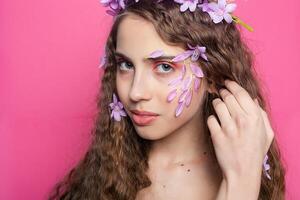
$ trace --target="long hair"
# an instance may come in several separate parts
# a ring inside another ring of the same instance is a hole
[[[148,166],[148,155],[150,148],[150,141],[138,136],[129,117],[124,118],[119,122],[111,121],[108,106],[112,99],[112,95],[116,90],[116,61],[114,56],[116,48],[116,38],[119,25],[126,16],[134,14],[152,23],[159,35],[167,44],[187,48],[187,44],[206,46],[206,52],[209,62],[198,61],[207,81],[217,89],[225,88],[224,79],[232,79],[245,88],[252,98],[257,98],[261,107],[269,114],[269,106],[263,93],[262,84],[253,66],[253,55],[242,39],[239,28],[235,23],[224,23],[214,24],[208,14],[201,11],[179,13],[179,5],[173,1],[165,0],[159,3],[147,0],[140,0],[138,4],[130,1],[128,6],[116,16],[106,43],[106,60],[105,69],[97,102],[98,111],[94,126],[91,132],[92,136],[91,145],[82,159],[63,179],[54,186],[49,196],[49,200],[56,199],[120,200],[135,200],[138,191],[152,184],[146,173]],[[271,168],[270,173],[272,180],[267,179],[262,172],[262,178],[259,196],[259,200],[284,200],[285,188],[284,178],[285,172],[277,142],[275,137],[269,149],[269,161]],[[209,115],[216,115],[211,101],[219,95],[205,91],[202,107],[203,121],[198,121],[204,125],[204,132],[212,149],[213,148],[209,130],[207,126],[206,121]]]

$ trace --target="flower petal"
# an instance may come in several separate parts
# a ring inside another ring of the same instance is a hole
[[[167,100],[169,102],[171,102],[177,95],[177,89],[172,90],[168,95]]]
[[[183,12],[185,12],[189,7],[189,6],[188,2],[184,2],[180,7],[180,11]]]
[[[226,5],[226,0],[218,0],[218,5],[220,9],[225,9]]]
[[[192,94],[192,90],[189,90],[187,95],[186,96],[185,101],[185,105],[188,107],[189,106],[191,102],[193,92]]]
[[[183,83],[182,90],[187,90],[189,87],[192,81],[192,80],[191,76],[190,76],[186,78]]]
[[[121,119],[120,113],[118,112],[114,112],[114,115],[113,116],[116,121],[120,121]]]
[[[121,116],[125,116],[123,117],[127,116],[126,112],[124,110],[120,110],[119,112]]]
[[[117,104],[120,109],[123,109],[123,104],[119,101]]]
[[[182,113],[184,106],[184,102],[180,103],[179,103],[176,109],[175,116],[177,117]]]
[[[116,104],[117,104],[118,101],[115,93],[113,93],[113,103]]]
[[[215,11],[219,10],[218,4],[214,2],[210,2],[212,3],[208,3],[208,8],[213,11]]]
[[[194,47],[188,43],[189,44],[187,44],[190,49],[195,49],[197,47]]]
[[[237,5],[238,4],[232,3],[228,4],[227,3],[225,10],[226,12],[230,13],[234,11],[236,9]]]
[[[182,78],[181,76],[178,77],[172,80],[168,83],[168,86],[174,86],[179,85],[177,84],[181,82]]]
[[[197,4],[198,3],[193,2],[195,3],[191,3],[189,6],[189,10],[192,12],[194,12],[196,10]]]
[[[192,55],[193,51],[194,50],[188,50],[184,52],[179,54],[174,58],[170,61],[174,62],[177,62],[185,60],[187,58]]]
[[[230,14],[226,13],[224,13],[224,18],[227,23],[231,23],[233,20]]]
[[[192,55],[191,60],[193,61],[197,61],[199,57],[200,53],[198,49],[195,49]]]
[[[197,92],[200,86],[200,79],[199,78],[195,78],[194,83],[194,91]]]
[[[196,77],[200,78],[204,76],[203,73],[202,69],[197,65],[196,65],[192,63],[190,65],[191,70]]]
[[[179,97],[178,103],[179,102],[180,103],[185,101],[186,93],[187,95],[188,90],[184,90]]]
[[[186,66],[187,65],[183,64],[181,72],[181,79],[182,81],[186,72]]]
[[[153,52],[149,55],[149,58],[156,58],[162,56],[164,54],[163,50],[157,50]]]

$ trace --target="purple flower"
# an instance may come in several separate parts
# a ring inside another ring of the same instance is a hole
[[[268,155],[266,154],[264,158],[263,165],[263,170],[266,177],[271,180],[271,176],[269,175],[268,170],[270,170],[270,165],[267,163],[268,159]]]
[[[182,61],[186,59],[191,56],[192,56],[191,60],[193,61],[197,61],[200,55],[204,60],[208,61],[206,54],[205,56],[206,48],[207,47],[196,45],[198,46],[192,47],[189,43],[188,46],[190,49],[178,55],[174,58],[173,57],[172,62],[177,62]]]
[[[209,3],[208,2],[208,6],[209,10],[207,11],[210,16],[213,20],[214,23],[218,23],[222,21],[224,18],[227,23],[231,23],[233,21],[232,17],[229,13],[233,12],[236,8],[238,6],[234,3],[230,3],[228,4],[227,5],[226,0],[218,0],[218,3],[213,2]]]
[[[105,67],[106,62],[107,58],[105,54],[101,57],[100,65],[99,63],[98,69],[99,68]]]
[[[196,9],[198,2],[198,0],[173,0],[177,3],[182,4],[180,7],[180,11],[183,12],[187,10],[188,9],[192,12],[194,12]]]
[[[211,10],[210,9],[208,5],[208,1],[206,0],[204,0],[203,3],[198,5],[199,8],[203,8],[202,9],[203,12],[207,12]]]
[[[109,7],[108,6],[112,9],[111,10],[107,10],[106,13],[113,16],[117,15],[122,9],[125,9],[126,3],[125,5],[125,0],[100,0],[100,4],[101,2],[105,7]],[[135,2],[139,2],[139,0],[135,0]]]
[[[114,120],[119,121],[121,120],[121,116],[127,116],[127,115],[123,109],[124,108],[122,103],[119,101],[118,101],[117,97],[114,92],[113,95],[113,102],[109,104],[110,107],[112,111],[111,114],[111,118],[114,118]]]

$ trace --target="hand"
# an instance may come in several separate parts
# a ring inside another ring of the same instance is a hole
[[[218,161],[224,176],[227,182],[233,180],[254,181],[259,181],[259,184],[255,183],[252,184],[260,185],[260,179],[263,162],[263,159],[269,148],[274,137],[274,134],[271,127],[266,113],[260,107],[251,97],[246,90],[234,81],[225,81],[225,84],[228,89],[222,89],[220,93],[223,100],[219,98],[213,100],[213,105],[221,124],[217,121],[216,117],[212,115],[208,118],[207,122]]]

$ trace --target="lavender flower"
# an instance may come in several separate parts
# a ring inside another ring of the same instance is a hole
[[[207,0],[204,0],[203,3],[198,5],[199,8],[203,8],[202,9],[203,12],[207,12],[211,10],[210,9],[208,5],[209,5]]]
[[[111,116],[111,118],[114,118],[114,120],[119,121],[121,120],[121,116],[127,116],[127,115],[123,109],[124,108],[122,103],[119,101],[118,101],[117,97],[114,92],[113,95],[113,102],[109,104],[110,107],[112,111]]]
[[[194,12],[196,9],[198,2],[198,0],[173,0],[177,3],[182,4],[180,7],[180,11],[183,12],[184,12],[188,9],[192,12]]]
[[[100,65],[99,63],[98,69],[99,68],[105,67],[106,62],[107,58],[105,54],[101,57]]]
[[[268,159],[268,155],[266,154],[264,158],[263,165],[264,170],[263,168],[263,170],[266,177],[270,180],[271,180],[271,176],[269,175],[268,170],[270,170],[270,165],[267,163]]]
[[[125,9],[126,3],[125,5],[125,0],[100,0],[100,4],[101,3],[105,6],[103,7],[108,7],[108,6],[113,10],[107,10],[106,13],[113,16],[117,15],[122,9]],[[139,0],[135,0],[135,2],[139,2]]]
[[[227,5],[226,0],[218,0],[218,3],[213,2],[209,3],[208,4],[208,13],[213,20],[214,23],[218,23],[222,21],[224,18],[227,23],[231,23],[233,21],[232,17],[229,13],[233,12],[236,8],[238,6],[234,3],[230,3],[228,4]]]
[[[207,47],[197,45],[194,47],[189,44],[188,45],[188,46],[190,49],[178,55],[174,58],[173,57],[172,62],[177,62],[182,61],[186,59],[191,56],[192,56],[191,60],[193,61],[197,61],[200,55],[204,60],[208,61],[206,54],[205,56],[206,48]]]

